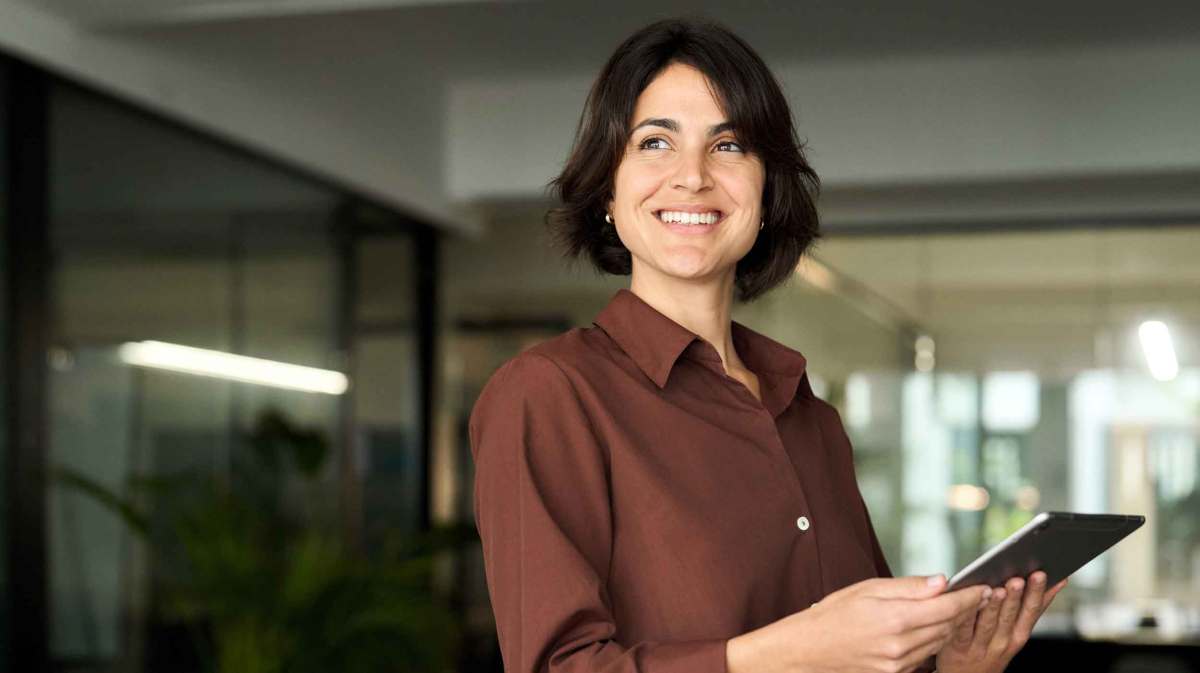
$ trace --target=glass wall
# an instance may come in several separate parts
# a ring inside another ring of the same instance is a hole
[[[1028,521],[1036,512],[1054,510],[1143,514],[1148,522],[1107,554],[1080,570],[1050,617],[1038,623],[1043,632],[1067,631],[1089,636],[1134,636],[1163,640],[1200,635],[1200,526],[1200,494],[1196,470],[1200,457],[1200,302],[1200,273],[1193,261],[1200,252],[1200,228],[1177,228],[1027,233],[831,238],[819,252],[830,268],[851,276],[911,318],[919,334],[909,346],[911,361],[898,368],[860,368],[845,377],[844,394],[837,400],[855,444],[862,488],[895,569],[905,573],[954,572]],[[902,457],[897,470],[873,457],[888,454]]]
[[[287,643],[311,625],[298,611],[255,620],[266,607],[287,603],[273,593],[279,584],[302,593],[337,565],[324,565],[338,547],[416,532],[423,453],[414,287],[416,264],[411,237],[400,231],[360,239],[347,195],[286,173],[225,147],[65,84],[53,87],[50,101],[51,303],[48,403],[50,484],[47,505],[51,655],[59,669],[77,666],[127,670],[197,670],[225,657],[252,656],[278,662],[297,647]]]
[[[426,440],[422,426],[421,371],[418,345],[415,273],[417,262],[413,241],[408,238],[369,236],[356,242],[357,276],[354,377],[357,389],[354,412],[363,478],[361,488],[364,539],[372,548],[387,544],[388,536],[413,534],[422,524],[422,499],[428,492],[424,483],[422,453]]]

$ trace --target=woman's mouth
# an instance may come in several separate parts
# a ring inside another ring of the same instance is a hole
[[[692,212],[665,210],[654,211],[655,216],[672,231],[685,234],[701,234],[710,232],[723,220],[724,214],[718,210],[714,210],[699,212]]]

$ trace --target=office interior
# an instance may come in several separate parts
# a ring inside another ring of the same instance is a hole
[[[859,485],[895,574],[953,573],[1043,511],[1142,513],[1146,525],[1074,575],[1009,670],[1165,671],[1200,671],[1200,108],[1200,7],[1194,3],[1014,3],[536,2],[465,0],[282,0],[278,2],[0,0],[0,466],[0,671],[502,671],[472,509],[472,464],[465,423],[489,374],[527,346],[588,324],[627,278],[602,276],[557,257],[543,225],[548,183],[565,160],[590,81],[621,38],[657,17],[698,13],[724,22],[758,48],[781,80],[818,175],[823,237],[786,286],[735,310],[734,318],[804,353],[815,394],[837,406],[853,443]]]

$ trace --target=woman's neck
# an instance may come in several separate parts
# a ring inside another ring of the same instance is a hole
[[[646,303],[673,320],[698,335],[715,348],[727,371],[745,369],[732,342],[731,318],[733,299],[733,288],[732,277],[709,283],[695,283],[651,281],[634,273],[629,289]]]

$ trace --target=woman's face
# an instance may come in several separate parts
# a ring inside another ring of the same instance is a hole
[[[631,251],[635,276],[663,275],[679,279],[712,280],[727,274],[731,280],[737,262],[751,249],[759,232],[765,170],[759,158],[744,151],[731,128],[722,126],[728,121],[709,89],[704,74],[690,66],[676,63],[668,66],[640,93],[633,116],[634,129],[614,178],[613,199],[608,203],[620,240]]]

